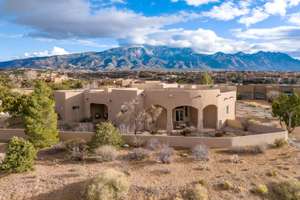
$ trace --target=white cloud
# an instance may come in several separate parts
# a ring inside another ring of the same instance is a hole
[[[252,10],[250,15],[248,16],[244,16],[239,19],[239,23],[245,24],[248,27],[253,24],[257,24],[256,23],[264,20],[268,18],[269,16],[269,14],[265,13],[262,9],[258,8],[256,8]]]
[[[249,13],[249,10],[248,5],[249,7],[248,1],[244,1],[239,4],[235,4],[235,3],[231,1],[228,1],[223,3],[219,6],[214,6],[210,11],[206,12],[203,13],[203,16],[209,17],[214,19],[226,21],[231,20],[237,17],[245,15]]]
[[[117,3],[124,4],[127,2],[124,0],[110,0],[112,4],[113,3]]]
[[[278,26],[280,27],[266,28],[254,28],[243,31],[241,29],[235,30],[233,30],[233,34],[234,33],[236,37],[245,39],[268,40],[276,40],[289,39],[300,40],[300,27],[294,26]]]
[[[240,18],[239,23],[245,24],[247,27],[253,24],[255,24],[264,20],[268,18],[273,15],[287,16],[286,15],[288,9],[299,5],[300,4],[300,0],[267,0],[264,4],[253,8],[249,14]]]
[[[268,2],[264,5],[265,11],[265,12],[269,14],[274,15],[278,14],[282,16],[285,16],[287,7],[288,5],[288,1],[286,0],[273,0],[269,2]]]
[[[55,46],[51,51],[46,50],[44,51],[32,52],[28,52],[24,53],[24,57],[28,58],[29,57],[42,57],[58,55],[64,55],[69,54],[69,52],[62,48],[58,47]]]
[[[300,26],[300,12],[298,13],[294,13],[289,16],[289,21],[288,19],[289,22]]]
[[[59,0],[28,0],[24,1],[14,0],[6,0],[3,9],[4,13],[9,16],[14,16],[13,18],[16,23],[30,27],[37,31],[29,33],[30,36],[46,37],[59,39],[72,38],[99,38],[101,37],[124,38],[142,33],[147,33],[164,27],[165,26],[189,20],[200,16],[194,13],[188,13],[182,12],[172,15],[168,15],[147,17],[141,14],[128,10],[121,10],[113,7],[107,8],[102,8],[92,11],[88,2],[84,0],[67,0],[63,1]]]
[[[185,0],[188,5],[193,6],[199,6],[205,4],[207,4],[213,2],[217,2],[220,0]],[[177,2],[179,0],[172,0],[173,2]]]
[[[157,46],[158,45],[162,45],[176,47],[186,47],[191,48],[195,50],[200,53],[214,53],[219,51],[228,52],[234,52],[246,49],[247,47],[245,43],[241,41],[236,41],[220,37],[212,30],[202,29],[200,28],[196,30],[172,29],[166,30],[162,30],[146,35],[139,37],[130,38],[127,40],[121,42],[130,44],[141,45],[145,44]]]
[[[240,29],[232,31],[238,39],[242,39],[251,45],[251,50],[254,51],[261,50],[268,51],[272,51],[291,52],[291,54],[295,53],[300,51],[300,27],[296,26],[278,26],[280,27],[266,28],[255,28],[244,30],[244,31]]]

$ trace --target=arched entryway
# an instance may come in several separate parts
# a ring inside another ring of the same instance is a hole
[[[148,119],[149,123],[147,129],[151,129],[150,131],[165,130],[167,129],[167,109],[162,106],[158,105],[153,105],[146,110],[146,111],[148,115],[151,119]]]
[[[90,104],[91,121],[92,120],[94,122],[100,122],[107,121],[108,119],[108,109],[107,105],[103,104],[95,104],[94,103]]]
[[[195,108],[191,106],[179,106],[175,108],[174,108],[172,112],[173,125],[173,129],[182,129],[188,127],[193,127],[197,128],[198,120],[198,110]]]
[[[216,129],[217,127],[217,106],[213,105],[210,105],[206,106],[203,110],[203,128],[212,129]]]

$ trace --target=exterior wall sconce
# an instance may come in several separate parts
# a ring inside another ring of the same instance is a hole
[[[73,106],[72,109],[75,110],[80,108],[80,106]]]
[[[110,104],[112,101],[110,98],[109,100]]]

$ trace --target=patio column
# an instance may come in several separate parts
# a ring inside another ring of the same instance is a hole
[[[173,129],[173,124],[172,113],[172,109],[167,109],[167,132],[170,133],[171,133],[171,132]]]
[[[199,131],[203,130],[203,112],[201,107],[199,110],[198,108],[198,117],[197,130]]]

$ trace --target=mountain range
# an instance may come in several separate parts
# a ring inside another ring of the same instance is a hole
[[[51,68],[55,69],[60,68],[73,69],[106,70],[192,70],[247,70],[260,71],[264,70],[273,71],[300,71],[300,60],[295,59],[287,54],[278,52],[268,52],[260,51],[256,53],[249,54],[241,52],[230,54],[219,52],[212,54],[201,54],[196,52],[190,48],[177,48],[162,46],[144,46],[140,47],[119,47],[100,52],[91,52],[45,57],[37,57],[0,62],[0,68],[36,68],[40,69],[45,68]]]

